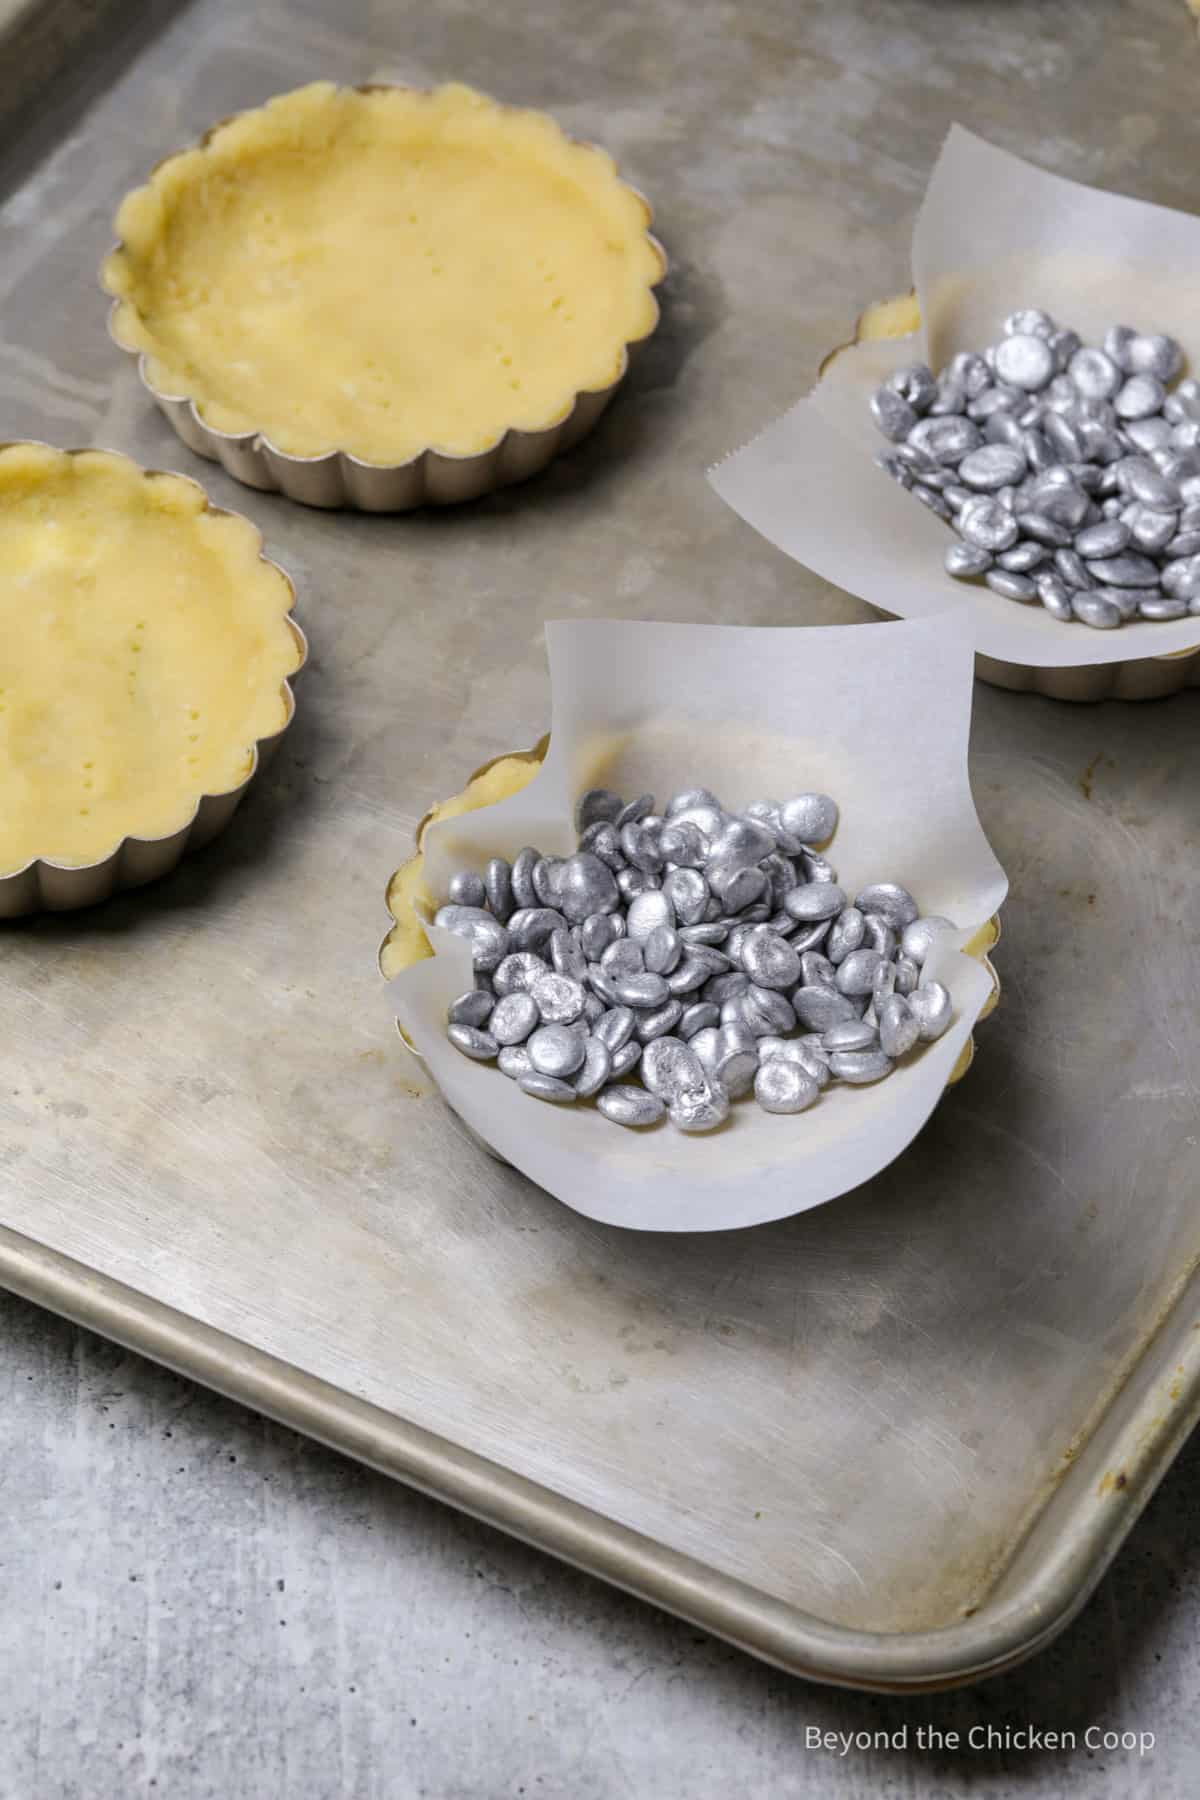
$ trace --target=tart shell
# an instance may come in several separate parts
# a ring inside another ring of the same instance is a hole
[[[174,870],[185,854],[206,846],[227,826],[260,770],[269,762],[295,715],[295,702],[291,684],[307,660],[307,639],[290,611],[295,602],[295,586],[285,571],[263,552],[261,533],[243,516],[215,506],[193,478],[170,471],[143,470],[148,477],[168,473],[201,492],[205,511],[216,516],[232,516],[251,526],[259,545],[259,561],[284,577],[291,599],[284,619],[298,652],[297,666],[281,685],[286,717],[277,731],[256,741],[251,750],[250,767],[244,779],[229,791],[198,795],[189,817],[173,833],[158,837],[124,836],[107,855],[88,864],[68,864],[39,857],[0,879],[0,922],[42,911],[70,911],[102,902],[121,890],[145,885]],[[95,447],[66,450],[66,455],[95,454]],[[20,440],[38,449],[55,447]],[[0,449],[13,447],[11,443],[0,443]]]
[[[120,316],[132,303],[117,297],[109,311],[108,327],[113,343],[136,360],[140,380],[189,450],[218,463],[234,478],[257,490],[279,492],[290,499],[316,508],[395,512],[462,503],[539,474],[554,457],[573,448],[596,424],[626,376],[631,354],[653,334],[661,315],[657,304],[647,333],[621,345],[617,375],[603,388],[577,390],[562,416],[542,429],[509,428],[483,450],[461,455],[430,445],[403,463],[378,464],[341,449],[308,458],[278,449],[266,432],[254,429],[232,435],[207,423],[190,393],[164,390],[150,378],[147,354],[121,340]],[[651,230],[652,208],[640,191],[622,182],[645,211],[645,234],[660,267],[650,286],[655,288],[667,276],[669,259]],[[214,124],[195,147],[202,149],[219,129],[246,115],[233,115]],[[352,90],[361,94],[400,89],[398,84],[371,83]],[[102,284],[109,293],[108,264],[125,246],[117,241],[101,269]]]

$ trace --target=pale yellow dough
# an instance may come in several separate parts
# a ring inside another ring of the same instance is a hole
[[[146,474],[125,458],[106,452],[66,453],[39,446],[13,445],[0,451],[0,877],[40,858],[74,866],[101,860],[126,836],[160,838],[184,826],[202,794],[228,792],[246,779],[256,741],[280,731],[289,716],[283,684],[301,659],[287,616],[294,595],[284,574],[261,559],[259,535],[246,520],[209,511],[200,488],[179,476]]]
[[[314,456],[341,449],[374,464],[404,463],[430,446],[463,456],[491,447],[510,427],[542,430],[566,417],[578,391],[605,389],[621,374],[626,345],[650,333],[658,316],[652,288],[664,272],[661,254],[647,233],[649,211],[600,150],[571,142],[547,115],[507,108],[459,84],[426,93],[392,87],[362,93],[318,82],[220,126],[202,146],[173,157],[122,203],[116,222],[121,244],[105,263],[105,286],[122,301],[113,325],[119,343],[147,354],[149,379],[158,391],[190,396],[208,425],[233,434],[258,430],[289,455]]]

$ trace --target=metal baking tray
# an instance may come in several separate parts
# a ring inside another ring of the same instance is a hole
[[[1198,830],[1192,780],[1196,697],[1087,709],[977,686],[973,775],[982,822],[1013,882],[998,961],[1005,999],[981,1035],[975,1065],[902,1160],[857,1194],[779,1225],[714,1237],[627,1235],[580,1218],[474,1147],[398,1043],[375,966],[385,884],[426,808],[491,756],[536,736],[548,710],[539,621],[549,611],[771,623],[865,619],[867,611],[777,558],[710,495],[702,470],[762,414],[781,373],[760,348],[798,334],[813,367],[848,308],[835,256],[816,262],[803,307],[747,204],[727,213],[728,180],[753,198],[771,136],[709,137],[730,96],[719,43],[665,116],[655,76],[631,70],[621,32],[571,0],[572,54],[541,73],[524,40],[424,34],[433,66],[408,55],[405,24],[367,5],[289,2],[270,29],[230,0],[197,0],[77,107],[64,95],[61,138],[0,147],[0,427],[5,435],[111,443],[151,466],[180,466],[184,453],[109,340],[94,278],[116,201],[156,155],[217,117],[319,72],[341,80],[462,74],[603,136],[654,202],[674,264],[662,329],[592,440],[533,484],[456,512],[383,519],[309,511],[185,460],[220,502],[250,513],[305,594],[312,657],[289,738],[221,842],[155,886],[85,914],[35,918],[0,929],[0,1280],[22,1293],[806,1676],[913,1692],[1004,1668],[1048,1640],[1083,1602],[1200,1411],[1200,980],[1189,915]],[[1138,41],[1099,30],[1088,68],[1055,79],[1060,151],[1094,118],[1093,83],[1127,84],[1152,54],[1163,122],[1191,115],[1190,39],[1169,56],[1165,14]],[[890,183],[906,158],[915,192],[936,136],[911,124],[877,177],[857,171],[881,233],[897,212]],[[795,150],[825,153],[830,122],[788,105]],[[723,296],[732,253],[722,231],[766,272]],[[907,15],[932,56],[941,26],[934,5]],[[864,8],[860,55],[886,55]],[[596,93],[626,93],[599,132]],[[770,83],[770,34],[753,53]]]

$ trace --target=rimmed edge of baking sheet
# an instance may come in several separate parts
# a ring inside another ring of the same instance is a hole
[[[1088,1441],[1078,1447],[1006,1566],[1016,1573],[1025,1544],[1051,1509],[1068,1515],[1005,1598],[986,1599],[959,1624],[913,1633],[881,1633],[842,1628],[653,1540],[447,1439],[358,1397],[6,1227],[0,1225],[0,1285],[385,1474],[670,1612],[790,1673],[825,1683],[880,1692],[928,1692],[959,1686],[1007,1670],[1045,1646],[1068,1624],[1089,1597],[1194,1425],[1200,1420],[1200,1270],[1194,1270],[1153,1335],[1156,1367],[1147,1375],[1148,1344],[1131,1361],[1127,1378],[1103,1410]],[[1009,1585],[1002,1574],[992,1593]]]

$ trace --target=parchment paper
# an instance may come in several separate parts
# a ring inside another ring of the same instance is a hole
[[[829,855],[849,893],[875,879],[896,879],[910,887],[924,911],[951,917],[961,931],[938,947],[926,970],[950,989],[956,1008],[951,1028],[876,1087],[826,1091],[806,1114],[775,1117],[742,1100],[719,1131],[692,1138],[666,1124],[641,1134],[615,1126],[587,1104],[558,1108],[524,1095],[492,1065],[474,1064],[445,1039],[446,1006],[472,983],[468,946],[450,932],[430,929],[436,955],[399,975],[389,989],[400,1022],[452,1107],[484,1141],[565,1203],[598,1220],[653,1231],[711,1230],[751,1225],[820,1205],[877,1174],[913,1139],[936,1103],[991,986],[987,971],[956,947],[997,911],[1008,883],[978,824],[966,772],[973,669],[972,635],[962,618],[853,627],[770,630],[598,621],[551,622],[546,628],[553,702],[551,747],[541,772],[527,788],[502,803],[434,826],[424,839],[429,890],[440,897],[456,868],[482,870],[490,855],[513,857],[527,843],[556,854],[574,849],[573,807],[577,794],[599,784],[631,797],[652,790],[661,802],[683,785],[708,784],[730,808],[811,789],[831,792],[843,811]]]
[[[969,618],[979,652],[1003,661],[1053,667],[1093,665],[1200,647],[1200,617],[1159,624],[1142,621],[1105,632],[1055,620],[1043,607],[1007,601],[980,584],[955,581],[941,566],[952,531],[873,464],[873,454],[886,445],[867,412],[870,393],[890,372],[918,360],[938,369],[960,350],[979,350],[999,337],[1003,318],[1019,306],[1039,306],[1095,344],[1114,322],[1172,335],[1185,347],[1191,374],[1200,366],[1200,218],[1089,188],[1046,173],[954,126],[938,159],[914,230],[912,260],[923,328],[914,338],[863,343],[838,354],[810,396],[709,473],[715,490],[770,541],[827,579],[890,613],[912,619],[955,608]]]

